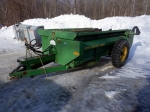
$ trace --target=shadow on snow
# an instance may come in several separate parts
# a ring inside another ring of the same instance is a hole
[[[14,80],[10,82],[6,83],[0,85],[0,99],[1,97],[0,104],[0,108],[1,112],[57,112],[62,110],[72,97],[72,95],[70,91],[60,85],[57,84],[51,80],[45,79],[38,79],[40,78],[34,79],[26,78],[24,79]]]
[[[134,56],[136,50],[138,46],[142,46],[141,42],[140,42],[133,44],[131,48],[129,53],[129,57],[128,61],[129,63],[130,59],[131,61]]]
[[[147,80],[147,84],[138,92],[137,96],[138,102],[135,112],[150,112],[150,77],[148,77]]]

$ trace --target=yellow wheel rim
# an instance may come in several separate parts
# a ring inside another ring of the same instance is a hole
[[[127,48],[128,47],[124,46],[121,51],[121,53],[120,58],[121,62],[125,61],[127,54]]]

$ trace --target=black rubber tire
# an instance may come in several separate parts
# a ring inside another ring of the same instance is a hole
[[[126,40],[124,39],[120,39],[122,40],[118,40],[115,44],[112,51],[111,56],[112,65],[118,68],[119,68],[125,65],[126,62],[129,54],[130,47],[129,46],[129,42]],[[120,57],[122,54],[122,50],[125,46],[127,50],[127,51],[126,55],[123,61],[120,59]]]

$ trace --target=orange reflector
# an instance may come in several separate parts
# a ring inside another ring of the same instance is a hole
[[[74,52],[74,55],[79,56],[79,53],[78,52]]]

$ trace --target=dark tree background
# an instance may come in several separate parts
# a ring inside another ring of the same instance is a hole
[[[20,22],[26,19],[37,18],[52,18],[58,16],[62,14],[72,14],[70,13],[84,15],[92,19],[101,19],[106,17],[119,16],[137,16],[145,14],[145,15],[149,15],[150,13],[150,0],[0,0],[0,23],[1,23],[6,26],[12,25],[12,24]]]

